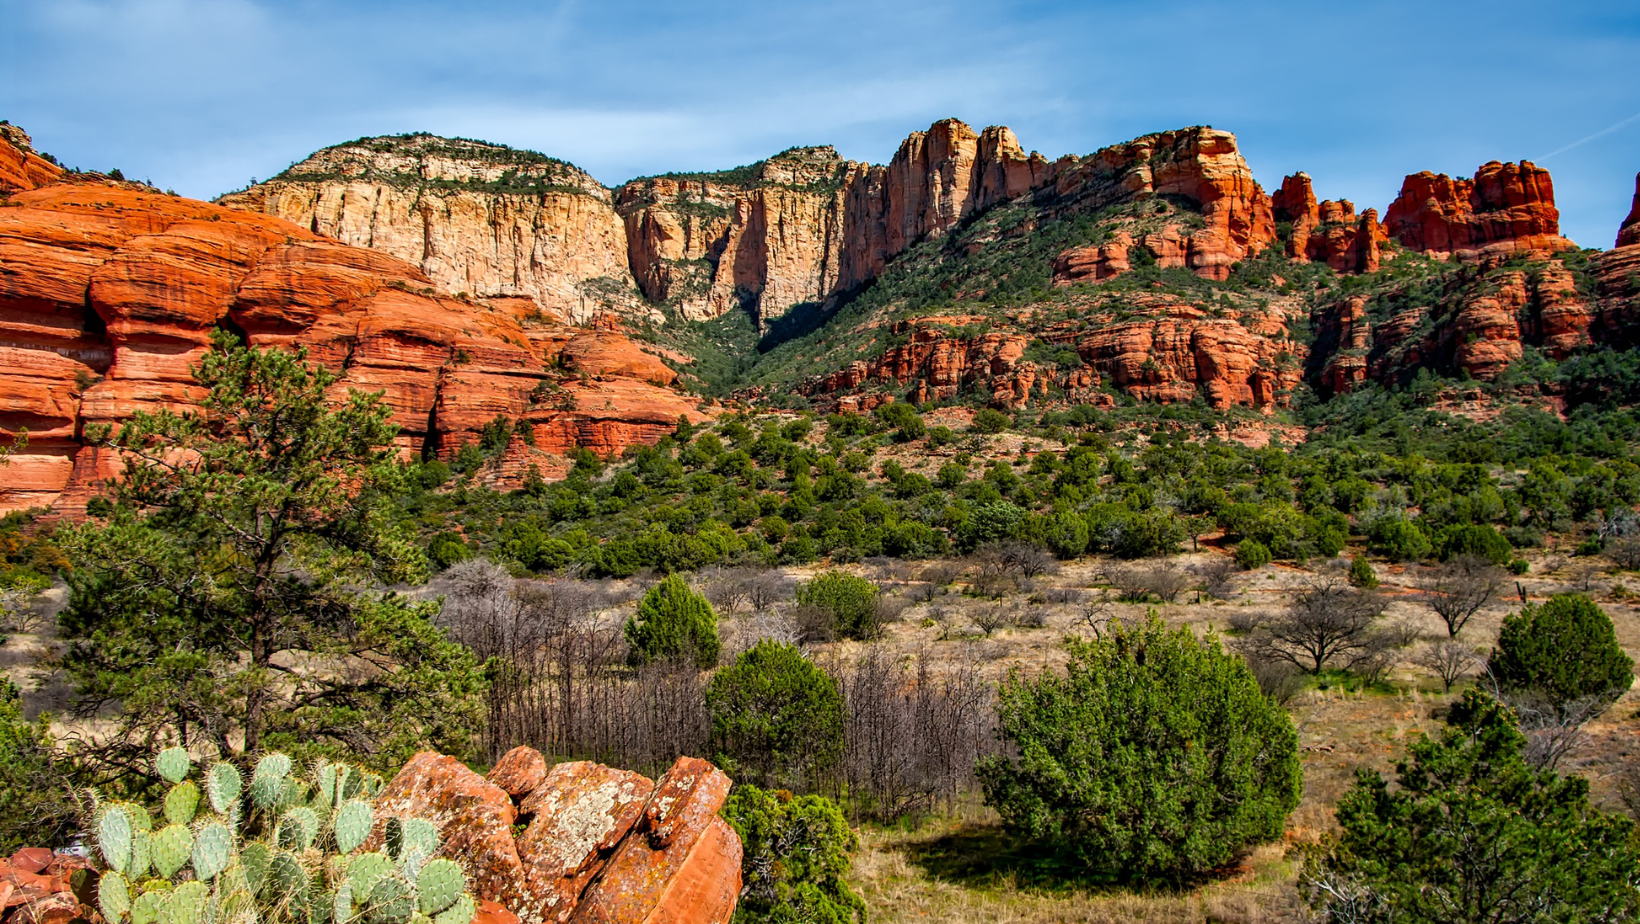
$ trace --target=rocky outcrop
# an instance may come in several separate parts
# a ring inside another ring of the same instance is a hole
[[[1424,253],[1468,255],[1533,251],[1555,252],[1576,246],[1560,236],[1552,182],[1548,172],[1527,161],[1506,164],[1494,161],[1480,167],[1472,181],[1426,171],[1406,177],[1398,197],[1390,206],[1384,220],[1388,235],[1411,250]]]
[[[0,218],[0,435],[29,430],[28,447],[9,460],[0,511],[52,504],[71,510],[118,470],[117,460],[84,442],[87,425],[119,422],[137,410],[191,410],[200,396],[190,374],[219,328],[238,330],[255,346],[300,347],[340,376],[338,387],[384,392],[406,456],[449,456],[477,438],[484,425],[500,415],[523,422],[537,453],[564,452],[580,444],[606,454],[665,435],[681,415],[700,418],[693,401],[666,387],[673,372],[618,333],[565,327],[482,302],[443,295],[421,270],[380,253],[337,243],[279,219],[135,188],[131,184],[75,183],[14,193]]]
[[[1272,210],[1275,221],[1291,223],[1291,231],[1286,246],[1287,256],[1303,262],[1324,262],[1337,272],[1346,273],[1374,272],[1380,267],[1380,245],[1386,239],[1375,208],[1357,216],[1350,200],[1331,200],[1317,201],[1308,174],[1299,173],[1285,178],[1281,187],[1272,197]]]
[[[0,858],[0,924],[68,924],[89,919],[93,909],[81,899],[90,900],[94,895],[94,873],[86,859],[39,848],[23,848],[8,858]]]
[[[630,267],[639,287],[652,302],[673,302],[685,317],[698,320],[720,316],[739,307],[750,311],[759,323],[785,314],[795,304],[822,301],[836,290],[842,241],[843,183],[858,166],[841,159],[832,147],[794,148],[750,167],[724,173],[650,178],[627,183],[617,193],[617,208],[626,222]]]
[[[431,819],[440,827],[441,853],[464,865],[476,897],[499,902],[523,924],[675,922],[679,924],[726,924],[733,913],[741,884],[741,841],[716,814],[728,795],[730,779],[706,761],[681,757],[656,784],[637,774],[585,762],[562,763],[543,773],[529,792],[512,793],[501,785],[521,782],[520,770],[545,765],[539,754],[523,747],[507,754],[486,781],[452,758],[428,752],[417,755],[386,785],[376,800],[382,814],[411,814]]]
[[[1633,198],[1630,212],[1621,224],[1616,241],[1615,246],[1620,248],[1633,245],[1640,244],[1640,174],[1636,175],[1636,191]]]
[[[42,157],[34,151],[31,138],[23,129],[8,122],[0,122],[0,195],[7,193],[32,189],[51,183],[60,177],[63,172],[60,167]]]
[[[386,253],[417,267],[441,290],[480,298],[525,297],[550,316],[584,325],[600,310],[640,316],[649,314],[629,282],[626,228],[614,209],[611,192],[575,166],[540,155],[502,146],[424,135],[369,138],[321,150],[273,179],[219,199],[221,205],[281,217],[326,238]]]
[[[993,407],[1015,408],[1035,397],[1046,398],[1052,385],[1074,400],[1097,401],[1097,389],[1108,385],[1144,401],[1189,401],[1200,396],[1216,408],[1283,406],[1300,378],[1300,348],[1288,340],[1280,317],[1259,315],[1218,319],[1194,306],[1169,298],[1140,296],[1129,302],[1143,317],[1139,320],[1101,324],[1091,331],[1060,327],[1040,332],[1042,340],[1075,350],[1083,365],[1073,368],[1024,360],[1031,335],[1023,330],[969,333],[970,325],[987,323],[985,318],[927,317],[895,324],[888,333],[904,340],[874,360],[854,362],[836,372],[807,380],[802,392],[835,401],[838,396],[872,386],[911,386],[905,397],[916,404],[973,391],[988,393]]]

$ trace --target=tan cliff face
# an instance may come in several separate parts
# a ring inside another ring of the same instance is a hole
[[[632,284],[626,257],[626,228],[614,209],[611,193],[577,167],[537,155],[494,145],[420,135],[403,138],[369,138],[320,151],[274,179],[220,198],[220,205],[277,216],[330,239],[383,252],[415,265],[443,290],[480,298],[521,297],[531,299],[544,314],[576,324],[587,324],[599,311],[641,316],[649,313]]]

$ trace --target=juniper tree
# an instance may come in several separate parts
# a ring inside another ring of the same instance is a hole
[[[468,752],[478,720],[482,676],[470,651],[448,640],[429,620],[438,608],[377,587],[425,578],[426,560],[383,509],[405,472],[394,460],[392,414],[379,395],[350,391],[344,401],[326,399],[337,379],[298,352],[246,349],[221,334],[193,374],[204,393],[198,412],[137,412],[117,431],[88,432],[92,442],[114,451],[126,466],[89,522],[67,532],[71,596],[60,623],[68,644],[56,662],[74,688],[73,712],[84,718],[116,709],[115,725],[94,750],[115,767],[138,768],[157,739],[191,746],[209,741],[226,758],[277,747],[297,754],[344,753],[371,764],[391,764],[428,745],[456,753]]]

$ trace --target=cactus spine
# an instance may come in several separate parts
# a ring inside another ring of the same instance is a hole
[[[224,761],[202,768],[197,782],[188,778],[196,767],[182,748],[169,748],[154,756],[153,769],[171,785],[161,805],[164,824],[156,830],[150,811],[132,803],[105,804],[92,825],[98,856],[106,867],[94,899],[107,924],[470,924],[477,908],[458,863],[434,858],[440,846],[437,827],[423,818],[379,818],[370,802],[381,786],[381,778],[342,763],[317,762],[304,778],[284,754],[268,754],[258,762],[247,786],[239,770]],[[382,820],[386,852],[361,852],[377,820]]]

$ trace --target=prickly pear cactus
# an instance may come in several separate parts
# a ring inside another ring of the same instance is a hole
[[[267,754],[258,761],[247,784],[239,769],[223,761],[197,770],[185,749],[168,748],[155,755],[154,770],[171,786],[162,801],[159,821],[140,804],[115,802],[102,805],[92,823],[98,858],[106,868],[97,887],[96,904],[107,924],[470,924],[477,909],[458,863],[436,857],[440,842],[436,826],[422,818],[379,817],[370,801],[383,785],[380,777],[347,764],[319,762],[303,775],[285,754]],[[386,852],[360,852],[378,822],[383,828]]]

